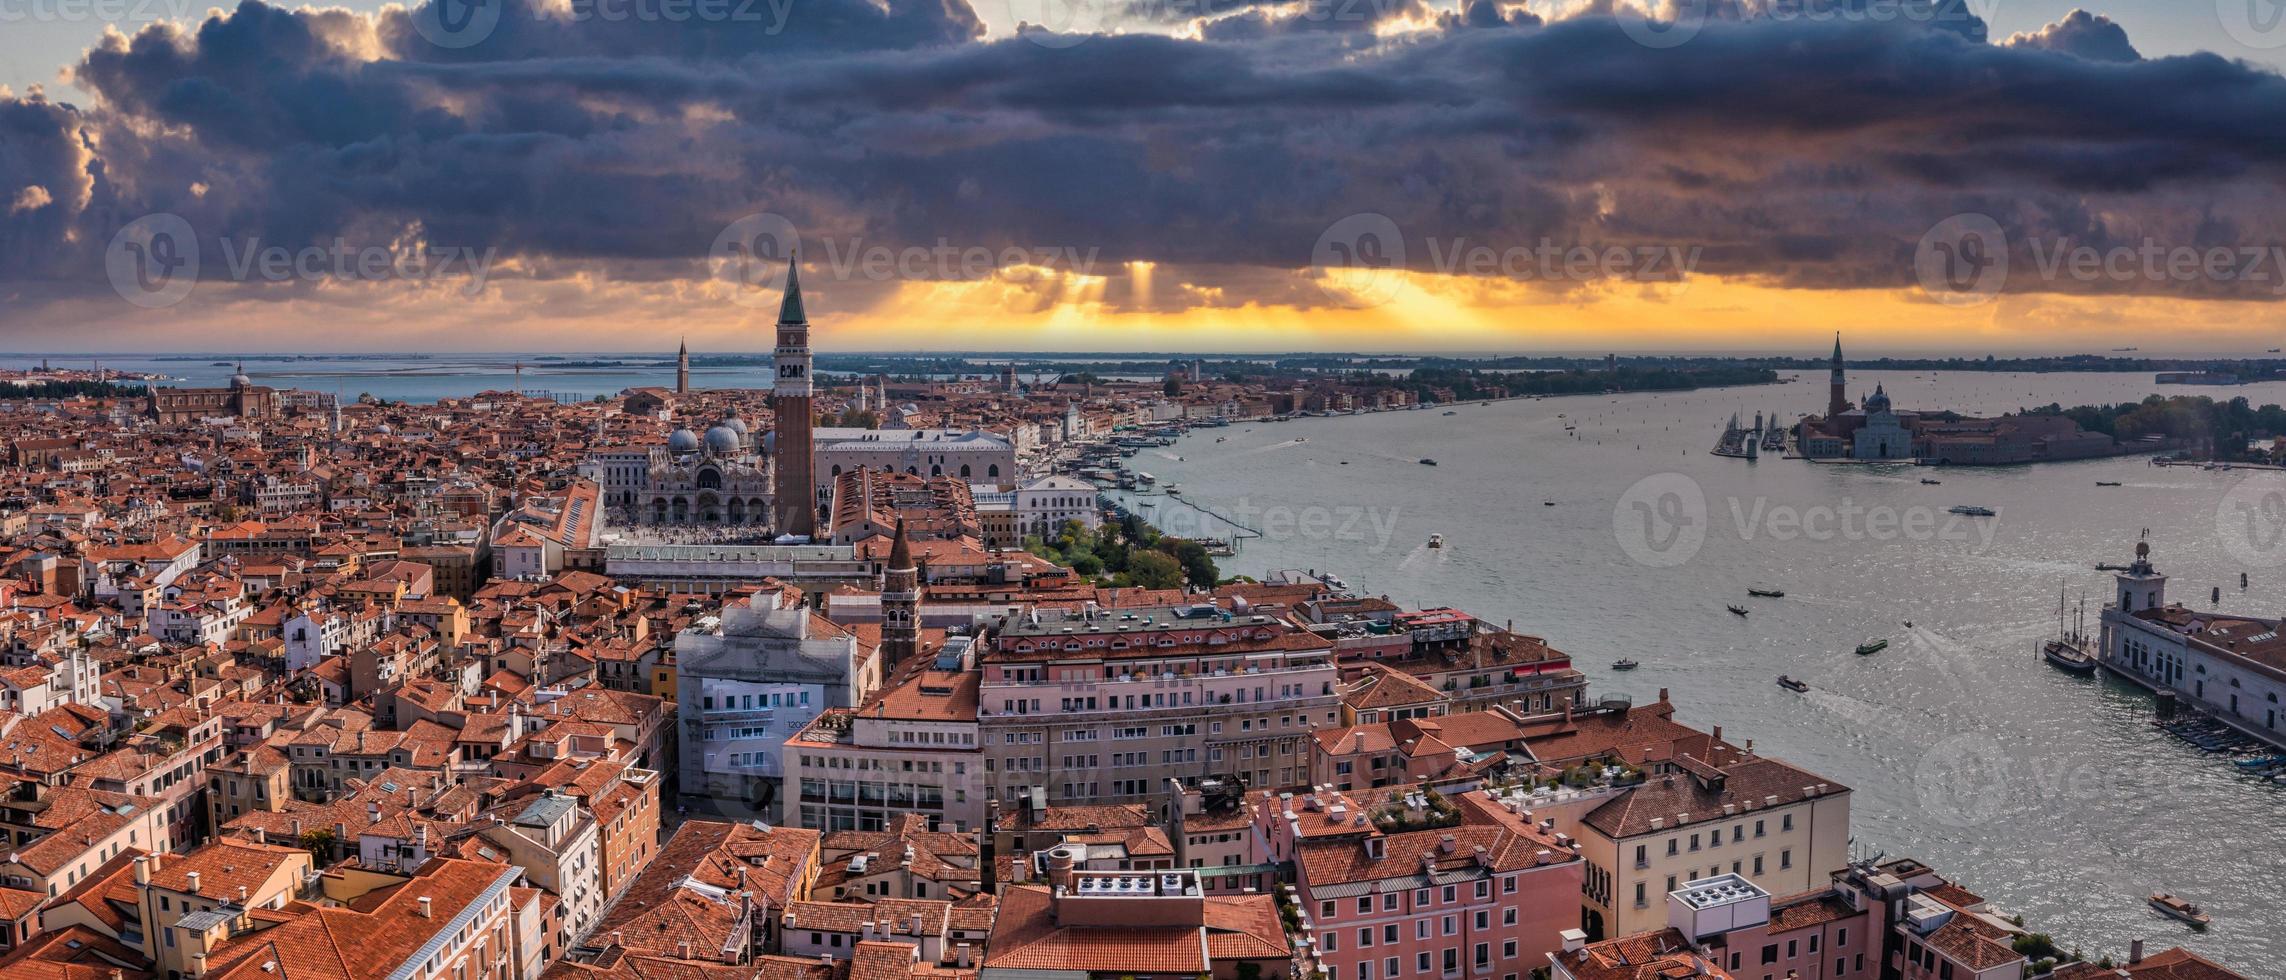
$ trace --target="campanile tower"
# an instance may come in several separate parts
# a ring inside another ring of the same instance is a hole
[[[1829,423],[1847,410],[1846,386],[1840,334],[1837,332],[1830,365],[1829,396],[1826,418]]]
[[[798,282],[798,257],[791,258],[781,310],[775,329],[776,338],[774,356],[777,371],[771,402],[775,418],[774,484],[777,534],[814,537],[816,529],[816,485],[814,473],[813,395],[809,330]]]

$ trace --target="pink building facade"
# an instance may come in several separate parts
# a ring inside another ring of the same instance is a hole
[[[1272,849],[1293,854],[1296,893],[1309,931],[1312,956],[1329,980],[1389,980],[1396,977],[1455,977],[1524,980],[1562,946],[1562,933],[1579,921],[1582,864],[1574,847],[1493,800],[1462,797],[1459,825],[1385,834],[1363,809],[1344,797],[1332,804],[1313,798],[1269,821],[1280,838]]]

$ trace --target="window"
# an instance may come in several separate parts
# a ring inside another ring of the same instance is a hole
[[[1766,965],[1775,963],[1778,958],[1778,946],[1774,943],[1763,945],[1760,962]]]
[[[1790,869],[1792,865],[1791,852],[1790,848],[1781,851],[1781,870]]]
[[[1374,941],[1374,931],[1369,927],[1358,929],[1358,946],[1361,948],[1367,948],[1372,946]]]
[[[1338,950],[1336,933],[1330,931],[1323,934],[1321,940],[1321,949],[1326,952],[1331,953]],[[1332,975],[1329,969],[1329,977]]]
[[[1356,902],[1357,908],[1357,913],[1361,915],[1370,914],[1373,910],[1373,901],[1371,896],[1359,897]]]
[[[1330,919],[1334,918],[1336,914],[1336,905],[1332,900],[1321,901],[1321,918]]]
[[[1393,923],[1383,925],[1383,943],[1393,945],[1400,942],[1399,926]],[[1390,972],[1395,973],[1393,966]]]

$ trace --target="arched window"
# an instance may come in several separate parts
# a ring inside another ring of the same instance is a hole
[[[942,475],[942,468],[940,465],[932,464],[930,477],[937,477]]]
[[[1000,470],[996,463],[988,465],[987,475],[991,477],[998,477],[1000,474]]]
[[[967,464],[962,464],[960,468],[960,477],[967,478],[971,476],[971,467]]]

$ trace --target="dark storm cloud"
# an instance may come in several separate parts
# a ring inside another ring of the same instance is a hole
[[[1208,13],[1201,41],[1141,34],[987,41],[963,0],[792,0],[782,20],[642,23],[540,14],[514,0],[483,42],[455,50],[427,43],[408,14],[288,11],[252,1],[184,31],[161,26],[90,51],[76,78],[99,102],[84,110],[23,98],[0,100],[0,246],[0,274],[101,281],[100,247],[121,224],[152,210],[181,213],[205,234],[279,242],[390,241],[414,229],[438,244],[502,249],[542,276],[602,263],[617,277],[690,276],[728,222],[757,211],[785,215],[810,236],[892,245],[1066,246],[1183,267],[1193,283],[1226,285],[1225,302],[1268,299],[1254,270],[1305,268],[1328,225],[1361,211],[1388,215],[1406,235],[1408,264],[1433,269],[1439,245],[1640,244],[1703,248],[1698,270],[1799,286],[1897,287],[1912,282],[1911,248],[1936,221],[1965,210],[1988,213],[2013,235],[2252,242],[2286,215],[2274,200],[2286,148],[2286,79],[2211,55],[2139,60],[2107,21],[2078,17],[1996,46],[1954,0],[1907,18],[1861,16],[1870,4],[1720,6],[1684,44],[1653,48],[1601,12],[1546,24],[1516,5],[1379,0],[1356,19],[1313,18],[1312,6],[1232,4]],[[1398,18],[1426,30],[1378,39],[1372,29]],[[2064,284],[2055,288],[2167,289],[2167,283]]]

